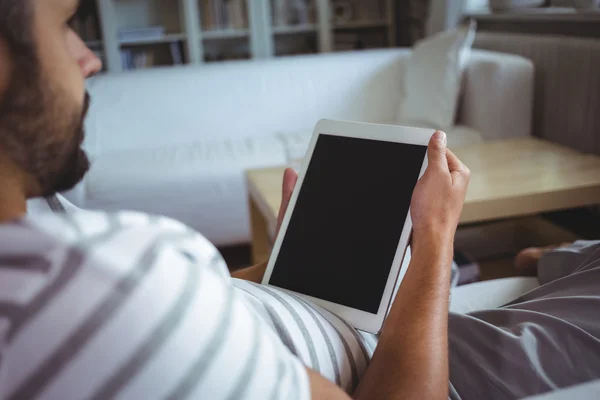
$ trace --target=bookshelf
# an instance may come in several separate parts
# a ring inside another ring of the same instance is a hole
[[[317,24],[313,23],[306,23],[308,24],[303,24],[284,26],[277,26],[273,28],[273,33],[277,35],[295,34],[304,33],[317,33]]]
[[[318,40],[319,31],[318,20],[318,4],[317,0],[269,0],[270,4],[270,14],[264,18],[272,25],[271,38],[273,42],[273,52],[269,56],[279,56],[308,53],[315,53],[319,51]]]
[[[393,46],[395,38],[394,23],[394,15],[393,2],[386,0],[374,0],[364,1],[357,0],[348,2],[341,2],[333,8],[334,15],[332,17],[333,33],[333,51],[342,51],[362,49]]]
[[[228,29],[230,30],[214,31],[207,31],[203,32],[202,36],[204,40],[216,40],[220,39],[243,38],[248,38],[250,34],[249,30],[245,29]]]
[[[178,42],[186,40],[186,34],[176,33],[174,34],[166,34],[158,38],[153,38],[147,39],[143,38],[123,39],[119,41],[121,48],[132,45],[150,45],[163,43]]]
[[[156,66],[203,63],[236,59],[260,59],[283,56],[393,46],[395,34],[393,0],[84,0],[78,31],[92,50],[102,58],[107,72],[120,72]]]

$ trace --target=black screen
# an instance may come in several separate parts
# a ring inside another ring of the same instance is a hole
[[[409,208],[413,190],[416,184],[426,151],[425,146],[325,135],[321,134],[318,140],[289,224],[269,284],[375,314],[379,306]]]

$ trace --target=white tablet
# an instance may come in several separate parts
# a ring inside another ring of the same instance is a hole
[[[413,190],[418,180],[425,170],[427,145],[434,130],[407,127],[324,120],[317,124],[301,171],[262,283],[291,292],[322,306],[344,319],[358,329],[378,334],[381,329],[397,283],[412,227],[409,210]]]

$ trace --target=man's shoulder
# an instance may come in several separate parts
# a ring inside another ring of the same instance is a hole
[[[46,254],[50,251],[76,251],[101,263],[111,265],[129,265],[150,252],[156,255],[175,252],[194,263],[211,266],[222,275],[227,275],[226,266],[215,247],[203,236],[180,222],[169,218],[130,211],[118,212],[108,212],[79,210],[69,214],[61,213],[47,213],[31,216],[0,226],[0,255],[14,253],[14,249],[19,249],[19,254]]]
[[[150,232],[159,230],[164,231],[189,231],[190,229],[181,222],[166,217],[134,211],[127,211],[111,212],[83,210],[79,209],[71,213],[61,213],[47,212],[34,215],[30,215],[13,223],[29,227],[42,232],[46,232],[54,227],[57,232],[66,232],[74,229],[77,234],[84,237],[92,236],[103,230],[110,228],[125,229],[146,230]]]
[[[263,332],[271,332],[250,312],[231,286],[231,279],[217,250],[201,235],[174,220],[134,212],[110,213],[84,211],[69,215],[47,214],[0,225],[0,275],[2,304],[9,314],[0,315],[0,351],[2,358],[0,373],[11,377],[0,390],[0,397],[32,398],[35,390],[44,398],[112,398],[123,392],[131,398],[184,398],[192,388],[199,398],[226,398],[235,384],[253,394],[249,397],[264,398],[281,383],[269,381],[252,372],[255,365],[267,365],[287,371],[279,374],[306,391],[307,383],[303,366],[279,345],[266,342]],[[213,370],[228,378],[226,385],[210,377]]]
[[[4,238],[1,242],[7,247],[14,245],[21,245],[26,242],[51,241],[57,245],[72,246],[86,244],[90,245],[103,242],[102,237],[106,242],[115,237],[131,236],[133,232],[138,239],[160,235],[187,234],[191,236],[202,236],[192,231],[180,222],[167,218],[136,212],[110,212],[79,210],[69,214],[63,213],[45,212],[33,215],[29,215],[21,219],[0,225],[0,237]]]

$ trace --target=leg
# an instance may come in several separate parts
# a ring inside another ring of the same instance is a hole
[[[562,243],[559,245],[555,245],[543,247],[531,247],[523,250],[515,257],[515,266],[519,275],[524,276],[537,276],[538,268],[538,264],[543,255],[548,252],[559,248],[571,246],[571,243]]]
[[[538,263],[538,276],[541,284],[545,284],[572,274],[578,272],[595,267],[600,266],[600,241],[578,241],[568,246],[557,248],[553,250],[545,252]]]

